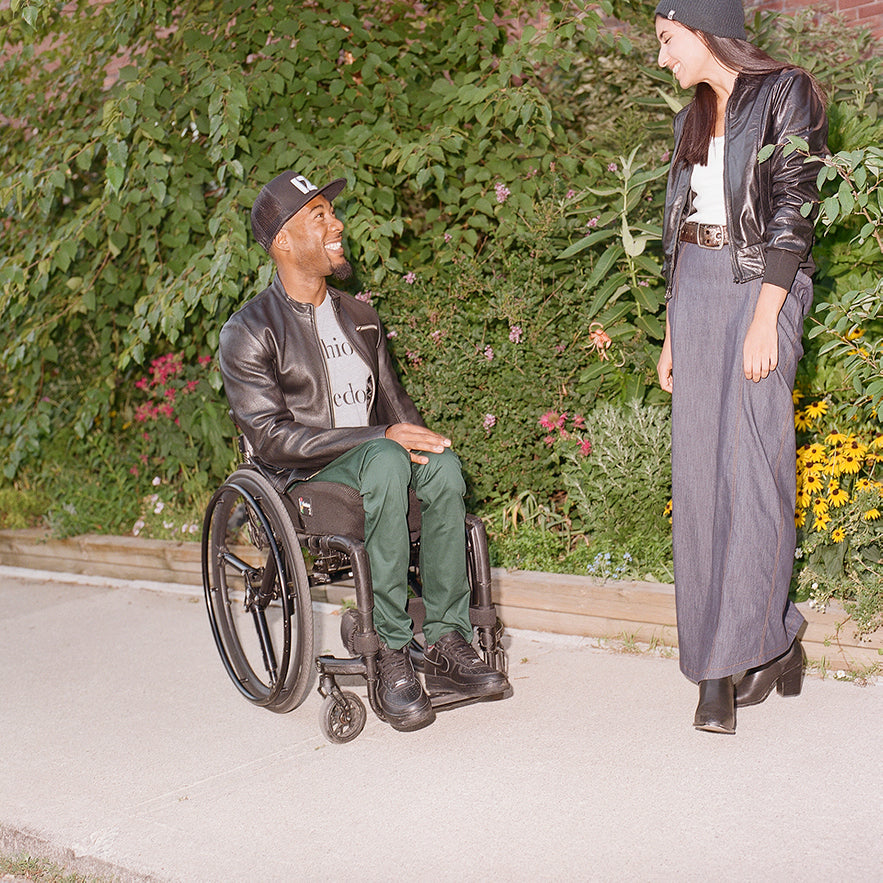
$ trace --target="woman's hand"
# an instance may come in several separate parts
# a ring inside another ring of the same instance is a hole
[[[778,332],[777,327],[778,315],[787,295],[787,290],[764,282],[761,288],[753,319],[746,334],[743,346],[743,371],[746,378],[756,383],[765,378],[776,369],[778,362]]]
[[[673,381],[672,364],[673,366],[670,329],[667,314],[666,316],[666,329],[664,341],[661,354],[657,364],[657,373],[661,388],[669,393],[673,392]]]

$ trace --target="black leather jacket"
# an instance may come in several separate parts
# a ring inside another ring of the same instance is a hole
[[[811,275],[815,268],[810,254],[818,200],[817,178],[819,163],[806,163],[803,155],[796,151],[785,157],[782,152],[790,134],[806,140],[813,156],[827,155],[827,120],[824,108],[815,94],[810,78],[800,70],[787,70],[763,75],[739,74],[727,105],[725,123],[724,191],[730,254],[735,282],[744,282],[758,278],[789,290],[799,268]],[[692,167],[681,163],[669,171],[663,228],[664,270],[669,285],[665,297],[670,298],[680,227],[691,211],[692,193],[690,183]],[[687,112],[685,108],[674,119],[675,154]],[[766,144],[777,144],[774,154],[762,164],[757,161],[758,152]],[[814,207],[806,218],[800,213],[801,206],[809,201]]]
[[[393,370],[380,320],[375,309],[347,294],[327,289],[342,331],[370,369],[369,427],[335,427],[327,371],[315,324],[314,307],[289,299],[277,274],[270,286],[244,305],[227,322],[220,332],[219,359],[226,394],[238,426],[252,446],[256,458],[290,480],[307,478],[360,443],[382,437],[390,424],[406,422],[424,425],[423,420]]]

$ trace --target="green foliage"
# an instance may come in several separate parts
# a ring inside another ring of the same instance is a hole
[[[656,535],[668,532],[666,507],[671,497],[670,432],[670,411],[665,407],[647,406],[634,401],[624,405],[601,404],[586,415],[568,420],[566,415],[544,415],[544,426],[553,432],[549,437],[562,461],[561,471],[569,496],[584,529],[611,535]]]

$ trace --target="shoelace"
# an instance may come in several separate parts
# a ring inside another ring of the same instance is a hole
[[[404,653],[395,651],[382,651],[379,658],[379,663],[382,677],[385,681],[393,686],[412,680],[412,670],[405,657]]]
[[[455,637],[451,638],[443,644],[440,642],[437,648],[444,654],[454,658],[458,663],[468,666],[473,666],[482,662],[480,658],[473,647],[469,644],[457,633],[460,640]]]

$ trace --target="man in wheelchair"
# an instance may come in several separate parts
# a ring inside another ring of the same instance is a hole
[[[335,217],[331,203],[346,184],[342,178],[318,188],[291,170],[272,179],[258,194],[250,215],[254,236],[275,262],[277,273],[270,285],[231,317],[221,331],[219,353],[225,391],[234,416],[259,462],[273,470],[285,490],[305,481],[337,482],[358,490],[364,505],[364,533],[374,592],[374,624],[380,638],[378,699],[384,715],[396,730],[415,730],[432,723],[436,714],[414,670],[407,648],[413,637],[411,620],[406,611],[410,552],[408,517],[409,488],[415,493],[421,508],[420,564],[425,608],[425,677],[427,690],[473,698],[499,696],[509,688],[505,675],[484,662],[472,646],[465,536],[464,479],[450,439],[428,429],[394,372],[379,317],[371,306],[327,285],[326,278],[347,279],[353,271],[342,252],[343,223]]]

